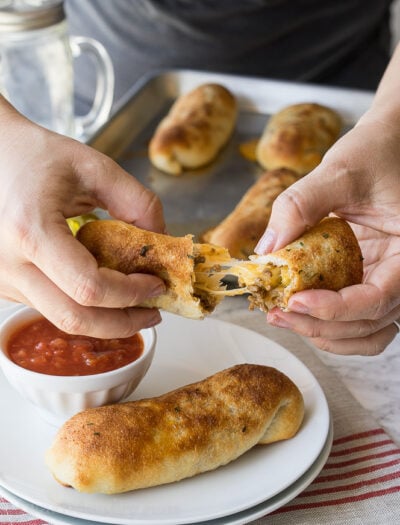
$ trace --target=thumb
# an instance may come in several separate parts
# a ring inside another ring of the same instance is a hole
[[[261,255],[281,248],[299,237],[304,231],[318,223],[321,219],[338,209],[344,208],[351,198],[345,188],[344,170],[332,176],[329,169],[327,170],[321,165],[289,187],[277,197],[272,207],[271,216],[266,230],[255,248],[255,252]]]
[[[161,201],[154,192],[144,186],[133,176],[120,167],[114,160],[87,146],[83,145],[80,150],[79,162],[75,162],[75,172],[80,178],[84,179],[89,190],[93,192],[98,202],[109,211],[112,216],[145,229],[161,232],[165,231],[165,225]]]

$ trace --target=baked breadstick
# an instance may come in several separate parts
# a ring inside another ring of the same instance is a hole
[[[236,120],[237,111],[235,97],[224,87],[217,84],[204,84],[178,98],[167,115],[159,124],[149,145],[149,156],[153,165],[165,172],[178,176],[186,168],[197,168],[207,164],[213,160],[232,134]]]
[[[325,219],[283,249],[263,256],[251,255],[248,260],[232,259],[226,248],[206,243],[193,243],[192,236],[176,237],[149,232],[117,220],[100,220],[87,223],[77,232],[77,237],[95,257],[99,265],[125,273],[147,273],[156,275],[163,279],[167,288],[164,294],[145,301],[138,306],[157,307],[192,319],[200,319],[211,313],[219,302],[227,295],[249,294],[251,305],[267,311],[275,306],[287,309],[288,300],[296,292],[314,288],[338,290],[361,282],[363,271],[362,255],[357,239],[348,223],[342,219],[333,217]],[[238,277],[239,288],[227,289],[223,281],[227,275]]]
[[[146,273],[156,275],[165,281],[166,287],[166,292],[159,296],[144,301],[140,306],[147,307],[156,307],[191,319],[201,319],[212,312],[218,303],[223,299],[222,295],[211,294],[196,287],[195,268],[198,261],[210,260],[210,267],[214,264],[214,259],[219,263],[230,260],[230,256],[225,248],[203,244],[193,244],[192,235],[187,235],[183,237],[175,237],[144,230],[118,220],[100,220],[87,223],[78,231],[77,238],[94,255],[100,267],[106,267],[126,274],[135,273]]]
[[[305,233],[299,238],[281,249],[266,255],[259,255],[250,256],[251,262],[244,262],[240,269],[239,283],[245,286],[249,293],[250,309],[258,308],[266,312],[277,306],[284,310],[288,310],[289,299],[296,293],[304,290],[315,289],[323,289],[337,291],[345,287],[361,283],[363,274],[363,259],[357,239],[348,223],[341,218],[330,217],[325,219]]]
[[[290,168],[302,175],[306,174],[316,167],[321,161],[323,156],[338,138],[342,125],[340,116],[334,110],[318,104],[305,103],[288,106],[271,117],[265,128],[256,150],[257,160],[262,167],[270,170],[282,167]]]
[[[56,479],[62,484],[83,492],[118,493],[172,482],[214,469],[231,462],[257,444],[266,444],[293,437],[301,425],[304,413],[303,398],[298,388],[287,376],[275,369],[261,365],[243,364],[222,371],[202,381],[178,389],[159,397],[89,409],[74,416],[62,426],[46,456],[47,465]]]
[[[265,173],[248,189],[232,212],[219,224],[214,228],[204,233],[201,240],[205,242],[225,247],[234,258],[241,259],[247,259],[249,255],[253,254],[255,246],[267,227],[271,212],[273,203],[277,196],[298,179],[298,174],[291,170],[283,168]]]

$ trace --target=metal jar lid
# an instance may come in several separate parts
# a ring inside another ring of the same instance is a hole
[[[0,34],[27,31],[40,29],[54,25],[61,22],[65,19],[65,13],[63,4],[63,0],[27,0],[21,1],[16,0],[6,1],[0,1]]]

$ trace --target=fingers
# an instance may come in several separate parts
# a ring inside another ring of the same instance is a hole
[[[45,268],[46,272],[40,271],[32,264],[24,264],[18,274],[19,289],[24,296],[32,296],[28,293],[34,282],[31,273],[36,272],[35,278],[43,285],[44,281],[41,275],[45,276],[46,281],[51,281],[53,286],[57,287],[74,301],[84,306],[111,307],[123,308],[138,305],[146,299],[165,293],[165,284],[159,277],[146,274],[134,274],[128,275],[112,270],[104,268],[98,268],[94,258],[88,253],[89,264],[84,265],[85,257],[80,261],[75,262],[78,266],[70,268],[67,262],[69,258],[64,258],[65,265],[59,265],[57,269]],[[79,266],[79,262],[82,262],[83,271]],[[82,246],[82,251],[86,250]]]
[[[369,336],[364,338],[334,340],[320,339],[311,339],[311,342],[318,348],[325,351],[339,355],[349,355],[372,356],[378,355],[384,351],[386,347],[390,344],[397,334],[399,329],[392,323],[391,324],[379,331],[374,333]]]
[[[69,333],[80,334],[104,338],[127,337],[143,328],[153,326],[160,322],[161,317],[157,309],[135,308],[125,308],[121,305],[114,308],[104,308],[97,306],[89,306],[79,304],[61,290],[39,270],[34,265],[23,265],[23,276],[19,275],[20,283],[20,288],[27,299],[25,303],[34,307],[59,328]],[[132,276],[126,276],[128,286],[132,280],[137,285],[142,277],[146,280],[152,276]],[[135,290],[135,298],[132,302],[141,301],[140,292]],[[118,272],[112,272],[108,270],[106,273],[111,273],[121,276]],[[131,295],[124,293],[121,298]],[[112,302],[117,301],[114,296]]]
[[[375,355],[381,352],[391,342],[397,330],[393,322],[400,317],[400,282],[398,278],[399,259],[397,238],[393,238],[390,243],[386,236],[382,238],[374,237],[371,256],[372,260],[379,260],[378,264],[371,265],[364,273],[363,284],[347,287],[337,292],[326,290],[307,290],[293,294],[288,303],[289,313],[275,309],[268,314],[267,321],[275,326],[287,328],[303,336],[310,338],[315,345],[324,350],[345,355],[350,354]]]
[[[95,259],[69,232],[65,218],[88,212],[97,206],[105,207],[115,217],[149,230],[164,232],[165,228],[161,204],[158,198],[108,157],[81,143],[56,134],[23,120],[7,134],[8,141],[1,146],[6,168],[2,173],[3,192],[0,196],[1,216],[9,222],[3,229],[0,238],[4,258],[0,267],[12,269],[14,291],[10,288],[6,295],[22,300],[38,309],[58,326],[66,331],[104,337],[129,335],[142,327],[159,321],[159,314],[156,310],[131,308],[147,298],[160,294],[166,289],[161,279],[150,275],[126,275],[106,269],[98,269]]]
[[[18,290],[18,300],[37,309],[59,328],[69,333],[82,334],[105,338],[116,337],[126,337],[145,327],[153,326],[162,320],[157,309],[132,308],[147,299],[165,292],[165,284],[156,276],[144,274],[125,275],[119,272],[104,268],[98,268],[95,259],[71,234],[65,232],[65,236],[56,236],[51,243],[47,246],[51,238],[44,233],[37,241],[43,249],[39,250],[36,258],[44,267],[43,271],[29,261],[13,266],[12,281]],[[53,258],[46,257],[47,253],[53,253]],[[16,299],[16,294],[12,292],[12,298]]]
[[[398,329],[394,322],[400,315],[400,305],[384,316],[376,320],[366,319],[349,321],[325,320],[309,315],[291,312],[283,312],[277,308],[268,313],[267,320],[270,324],[278,327],[287,328],[311,340],[315,346],[326,351],[343,355],[376,355],[382,352],[397,334]]]
[[[96,306],[125,308],[139,304],[146,298],[159,295],[165,291],[165,283],[158,277],[146,274],[136,274],[128,275],[105,268],[99,268],[95,259],[79,241],[71,235],[67,227],[56,227],[52,223],[35,234],[35,246],[32,253],[27,254],[27,258],[61,290],[78,304],[86,306]],[[24,274],[20,277],[24,279]]]
[[[337,292],[326,290],[308,290],[297,293],[290,298],[288,306],[291,311],[310,315],[323,320],[350,321],[364,319],[377,320],[384,317],[396,308],[399,302],[400,290],[396,268],[393,267],[393,261],[398,261],[396,256],[392,261],[381,263],[369,277],[369,282],[347,287]],[[388,271],[386,275],[384,270]]]
[[[339,339],[354,338],[361,338],[366,337],[393,323],[400,315],[400,308],[398,307],[391,312],[386,316],[377,320],[364,319],[345,322],[343,321],[327,321],[308,315],[289,312],[283,312],[279,309],[275,309],[268,313],[267,319],[270,324],[281,327],[289,328],[300,335],[311,338]]]
[[[384,320],[377,322],[367,320],[348,322],[334,322],[322,321],[306,315],[280,312],[275,309],[267,314],[267,321],[274,326],[283,328],[287,328],[298,334],[308,338],[318,348],[322,350],[340,355],[355,355],[372,356],[380,354],[394,338],[398,332],[398,328],[392,321]],[[386,325],[382,328],[376,328],[381,325]]]
[[[358,182],[361,174],[356,171],[351,155],[343,151],[352,140],[347,138],[350,134],[341,138],[325,156],[321,164],[310,173],[300,179],[278,196],[273,205],[271,215],[266,232],[256,248],[256,253],[261,254],[276,250],[284,246],[298,237],[307,229],[316,224],[323,218],[333,212],[350,220],[353,212],[361,202],[368,200],[372,182],[367,173],[363,173],[363,187],[359,186]]]
[[[381,290],[371,284],[361,284],[345,288],[337,292],[325,290],[310,290],[297,293],[289,300],[289,307],[290,311],[307,314],[320,319],[325,320],[349,321],[363,319],[375,319],[384,315],[390,311],[391,306],[389,301],[384,302]]]
[[[118,164],[108,157],[97,152],[88,147],[84,146],[75,159],[73,166],[75,174],[79,177],[85,179],[85,185],[94,191],[100,205],[106,208],[112,216],[129,223],[133,223],[141,228],[158,232],[165,232],[165,225],[161,201],[153,192],[146,188],[134,177],[123,170]]]
[[[330,190],[329,195],[325,195],[326,184],[321,184],[321,179],[317,173],[304,177],[288,188],[276,198],[273,205],[271,215],[267,229],[255,249],[255,253],[262,254],[279,249],[298,237],[308,228],[314,225],[336,207],[332,201],[332,196],[336,194]]]

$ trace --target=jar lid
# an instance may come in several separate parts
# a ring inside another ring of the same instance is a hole
[[[6,33],[35,30],[51,26],[61,22],[65,19],[65,13],[63,4],[63,0],[0,0],[0,33]]]

